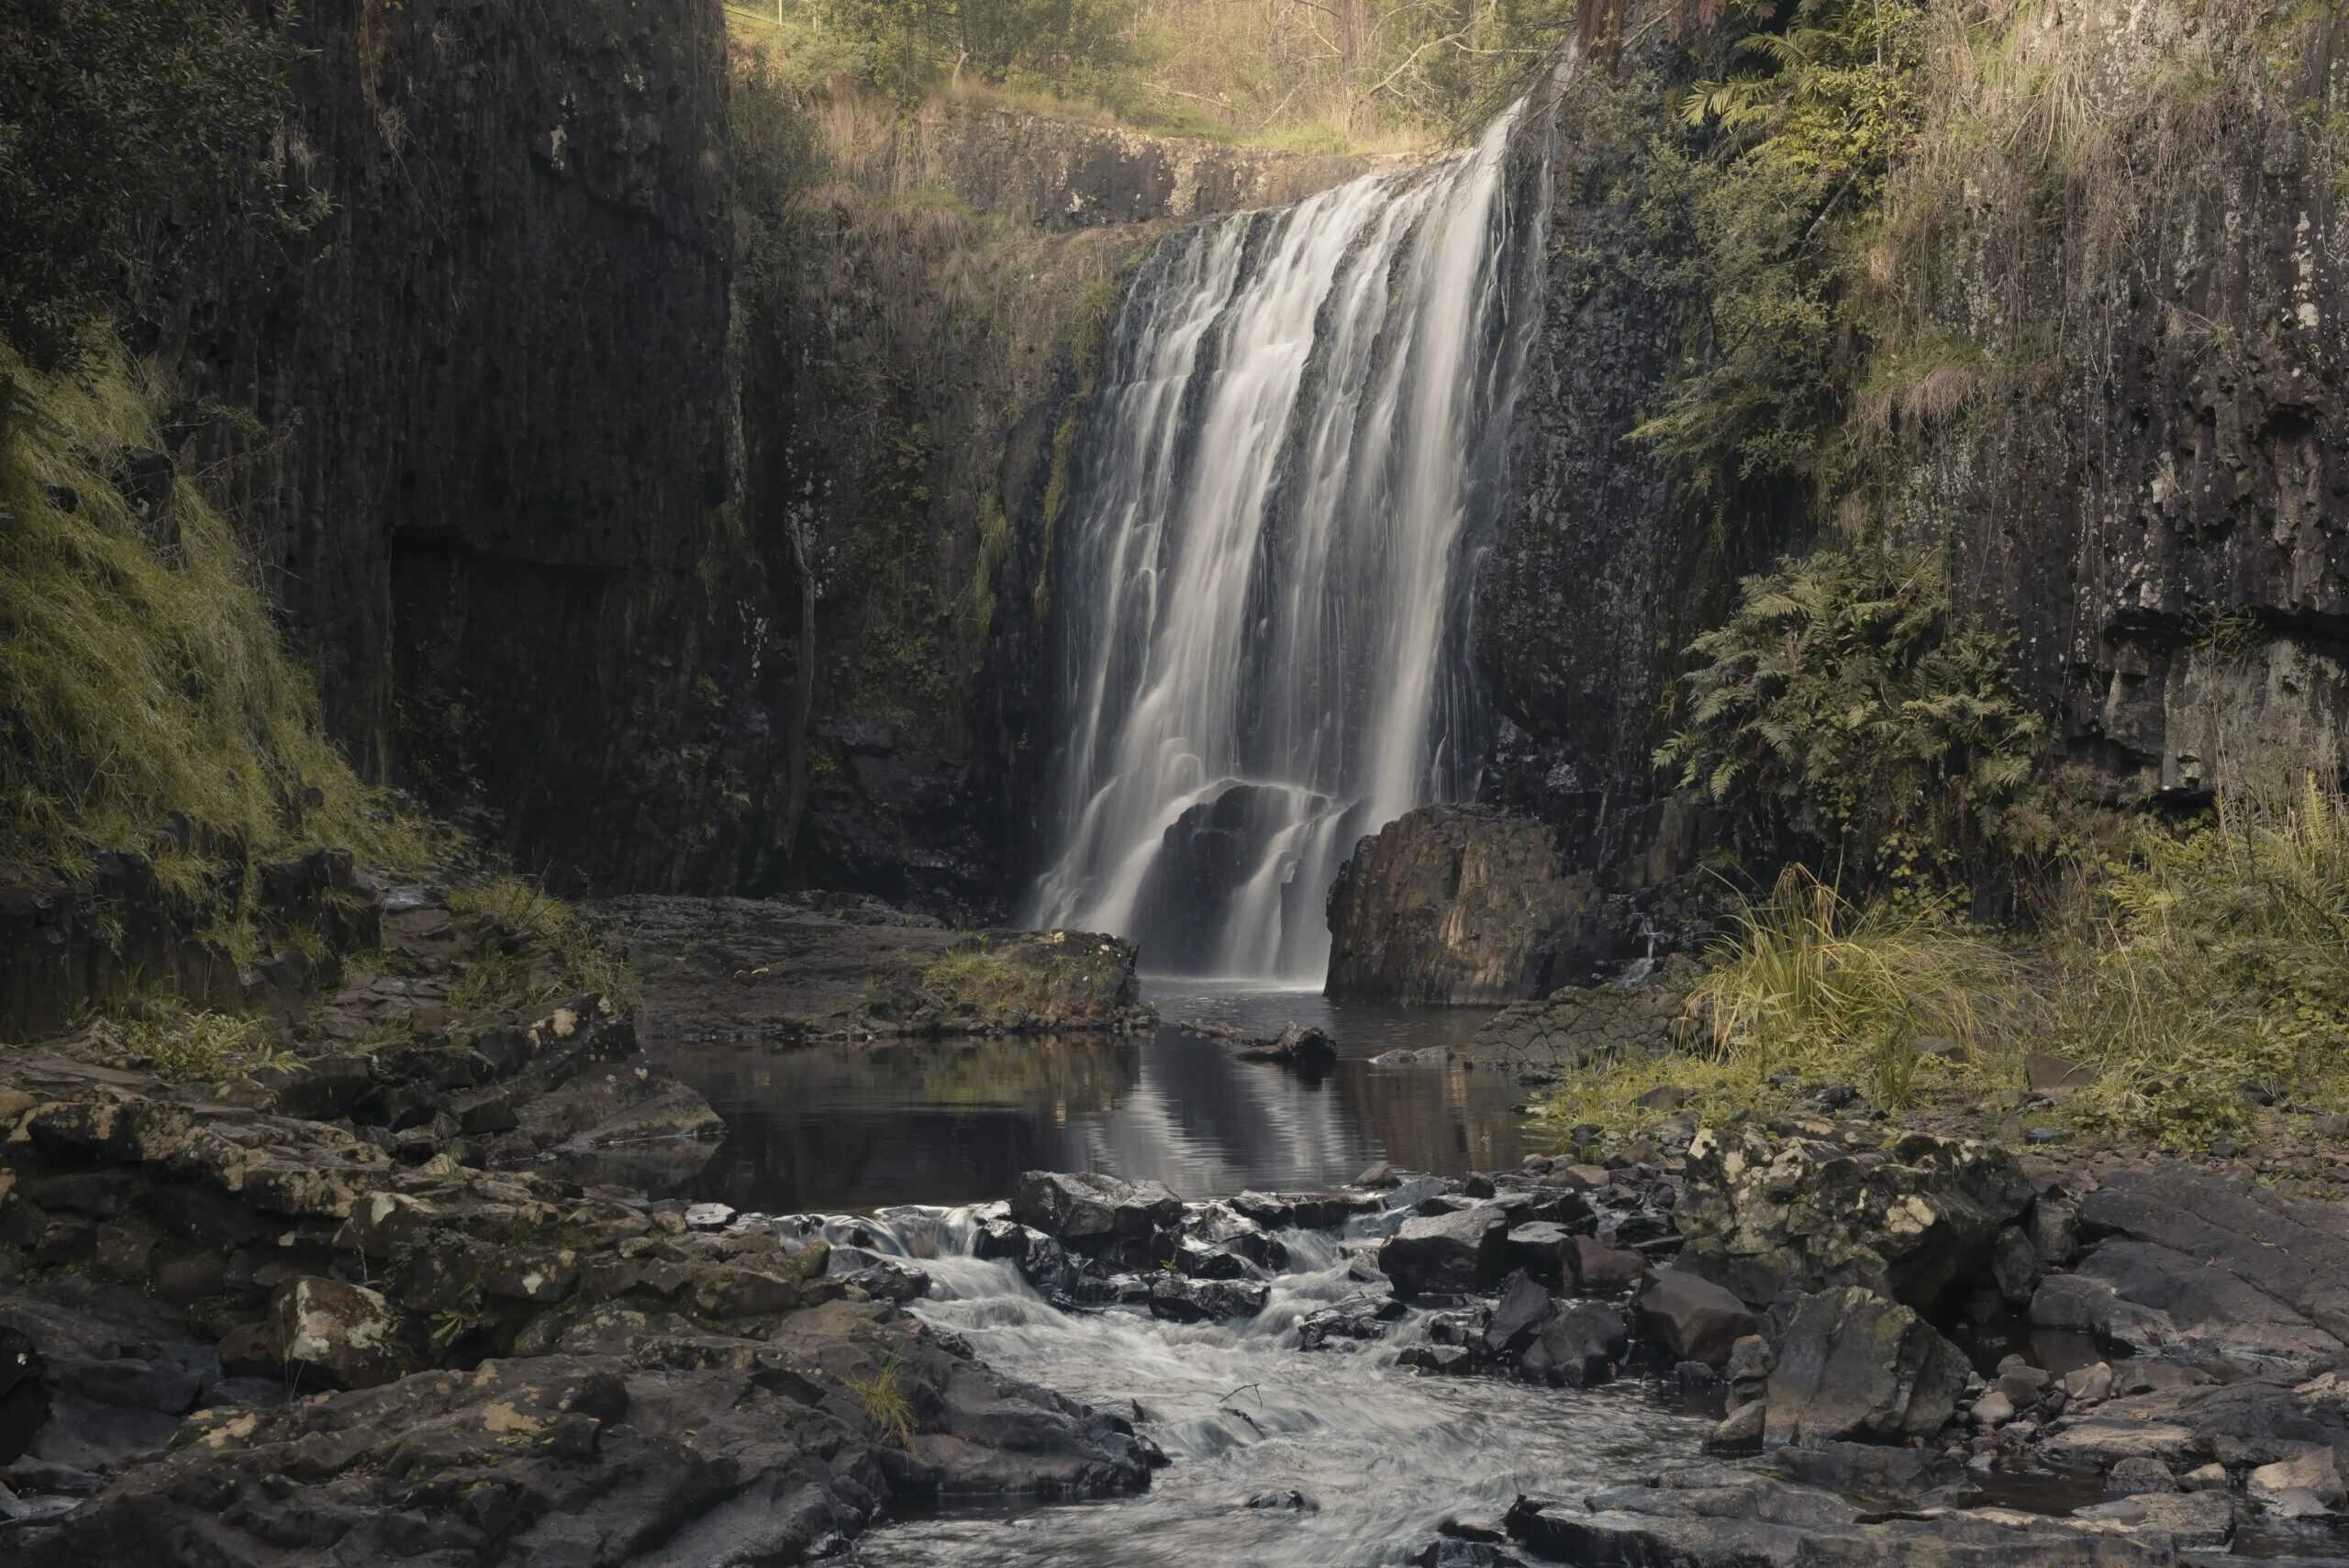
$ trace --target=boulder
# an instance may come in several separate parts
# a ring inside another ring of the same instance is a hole
[[[1611,944],[1592,917],[1602,906],[1594,876],[1572,871],[1555,829],[1539,819],[1472,806],[1431,806],[1413,810],[1361,841],[1330,889],[1326,908],[1331,942],[1326,993],[1334,998],[1444,1005],[1497,1004],[1541,995],[1569,978],[1578,978],[1609,955]]]
[[[1896,1442],[1933,1435],[1948,1421],[1971,1373],[1963,1351],[1921,1320],[1912,1309],[1855,1286],[1801,1297],[1776,1347],[1776,1363],[1767,1381],[1768,1440],[1775,1445],[1854,1438]]]
[[[271,1297],[267,1342],[289,1377],[319,1381],[342,1390],[371,1388],[404,1376],[412,1365],[404,1318],[384,1296],[366,1288],[327,1279],[305,1277],[284,1281]]]
[[[1656,1055],[1674,1048],[1683,1027],[1683,1007],[1696,975],[1696,967],[1684,958],[1668,961],[1662,972],[1637,984],[1569,985],[1550,993],[1542,1000],[1520,1002],[1495,1013],[1465,1045],[1453,1048],[1453,1056],[1473,1067],[1547,1077],[1605,1057]]]
[[[1539,1332],[1519,1355],[1519,1370],[1529,1378],[1571,1387],[1586,1387],[1608,1380],[1628,1351],[1629,1331],[1621,1314],[1613,1307],[1596,1303],[1577,1303],[1553,1314],[1542,1323]]]
[[[1074,1287],[1076,1270],[1058,1242],[1043,1232],[1008,1219],[991,1221],[981,1229],[974,1245],[974,1254],[981,1259],[997,1259],[1010,1262],[1030,1286],[1048,1296],[1064,1294]]]
[[[1639,1333],[1667,1347],[1675,1361],[1694,1361],[1717,1370],[1726,1367],[1737,1340],[1756,1333],[1759,1320],[1731,1293],[1707,1280],[1676,1268],[1658,1272],[1636,1299],[1635,1314]]]
[[[1474,1291],[1489,1285],[1500,1277],[1507,1261],[1507,1222],[1499,1211],[1488,1205],[1457,1212],[1409,1219],[1380,1247],[1377,1263],[1400,1296]]]
[[[2344,1488],[2343,1467],[2334,1449],[2308,1442],[2295,1455],[2253,1468],[2246,1479],[2247,1495],[2270,1511],[2289,1518],[2315,1518],[2338,1512],[2349,1496],[2349,1488]]]
[[[1886,1151],[1856,1152],[1805,1137],[1776,1143],[1753,1129],[1728,1136],[1702,1129],[1688,1148],[1686,1191],[1674,1212],[1676,1228],[1688,1240],[1678,1264],[1711,1278],[1758,1307],[1789,1287],[1802,1293],[1852,1285],[1913,1306],[1929,1307],[1954,1281],[1983,1267],[2000,1231],[2024,1213],[2036,1191],[2011,1154],[1996,1146],[1912,1132]]]
[[[1604,1295],[1622,1291],[1638,1283],[1648,1273],[1648,1261],[1639,1252],[1609,1246],[1592,1238],[1577,1237],[1565,1257],[1573,1287],[1586,1294]]]
[[[1512,1356],[1532,1342],[1555,1312],[1555,1302],[1549,1290],[1521,1270],[1511,1276],[1491,1313],[1482,1337],[1487,1353],[1497,1356]]]
[[[2168,1467],[2158,1460],[2148,1456],[2137,1456],[2120,1461],[2106,1476],[2106,1491],[2121,1496],[2174,1492],[2179,1489],[2176,1479]]]
[[[1104,1173],[1030,1172],[1020,1176],[1010,1207],[1010,1218],[1069,1245],[1090,1251],[1119,1240],[1144,1238],[1182,1218],[1182,1203],[1168,1188],[1156,1181],[1129,1181]]]
[[[2027,1307],[2033,1296],[2043,1271],[2040,1253],[2021,1227],[2009,1226],[2000,1231],[1993,1244],[1990,1262],[1992,1277],[2003,1299],[2010,1306]]]
[[[1221,1280],[1199,1280],[1161,1273],[1151,1280],[1148,1303],[1152,1316],[1167,1321],[1191,1323],[1252,1318],[1263,1311],[1269,1298],[1268,1286],[1259,1283]]]
[[[1553,1288],[1563,1288],[1575,1280],[1570,1261],[1577,1240],[1562,1225],[1548,1221],[1538,1221],[1514,1226],[1506,1232],[1508,1262],[1529,1273]]]
[[[2134,1531],[2168,1535],[2181,1551],[2207,1551],[2226,1547],[2235,1531],[2234,1504],[2223,1490],[2186,1494],[2150,1491],[2076,1510],[2075,1517],[2092,1523],[2117,1526]]]

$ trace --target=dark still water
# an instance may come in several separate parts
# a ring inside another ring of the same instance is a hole
[[[1319,1081],[1233,1058],[1234,1046],[1164,1026],[1152,1034],[1119,1039],[1079,1035],[786,1048],[752,1043],[650,1043],[658,1059],[708,1098],[729,1129],[705,1166],[657,1182],[666,1193],[772,1212],[975,1202],[1004,1197],[1025,1169],[1094,1170],[1163,1181],[1186,1198],[1342,1183],[1376,1162],[1444,1174],[1515,1163],[1525,1151],[1514,1106],[1526,1093],[1497,1073],[1467,1074],[1449,1066],[1371,1067],[1369,1058],[1392,1050],[1439,1047],[1466,1040],[1488,1015],[1477,1009],[1410,1009],[1332,1004],[1315,993],[1171,982],[1150,989],[1164,1018],[1205,1018],[1268,1035],[1293,1020],[1324,1028],[1336,1038],[1343,1059]]]

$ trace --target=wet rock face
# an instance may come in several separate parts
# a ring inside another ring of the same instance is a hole
[[[1964,1353],[1913,1312],[1865,1290],[1853,1288],[1802,1296],[1776,1346],[1776,1362],[1767,1379],[1766,1441],[1777,1445],[1851,1439],[1887,1442],[1932,1437],[1948,1421],[1971,1372]]]
[[[1765,1305],[1786,1287],[1805,1291],[1853,1284],[1910,1306],[1930,1307],[1950,1284],[1985,1263],[2000,1231],[2025,1213],[2036,1189],[2011,1155],[1994,1146],[1912,1133],[1882,1152],[1853,1152],[1800,1137],[1776,1142],[1753,1130],[1727,1137],[1702,1129],[1689,1147],[1687,1191],[1675,1211],[1675,1223],[1687,1241],[1680,1265],[1714,1279],[1753,1306]]]
[[[902,1313],[907,1271],[851,1254],[838,1272],[822,1240],[728,1209],[434,1162],[411,1169],[352,1130],[269,1109],[184,1097],[150,1078],[28,1051],[0,1058],[0,1445],[34,1459],[40,1487],[88,1498],[58,1523],[14,1532],[9,1562],[38,1565],[439,1558],[451,1561],[798,1560],[820,1540],[948,1494],[1081,1497],[1140,1485],[1150,1452],[1122,1422],[989,1372]],[[547,1020],[550,1040],[595,1035]],[[1218,1297],[1262,1286],[1200,1285]]]
[[[1431,806],[1412,811],[1363,841],[1331,888],[1327,906],[1332,945],[1327,994],[1338,998],[1463,1005],[1505,1002],[1537,995],[1610,955],[1610,944],[1587,920],[1597,893],[1592,880],[1568,871],[1553,829],[1537,820],[1479,808]]]
[[[202,935],[206,908],[161,886],[150,855],[123,850],[98,854],[91,874],[75,881],[15,872],[0,875],[0,1040],[34,1040],[58,1035],[94,1007],[158,985],[194,1004],[254,1010],[290,1006],[302,994],[340,976],[343,953],[377,945],[381,912],[348,851],[319,849],[262,864],[252,884],[254,916],[265,930],[308,927],[323,939],[325,951],[315,959],[282,941],[248,970]],[[227,876],[214,895],[235,904],[246,886],[241,869]]]

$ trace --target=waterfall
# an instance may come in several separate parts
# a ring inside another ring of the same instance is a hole
[[[1366,177],[1289,207],[1210,220],[1166,239],[1142,261],[1110,327],[1097,393],[1080,433],[1055,578],[1063,624],[1058,856],[1036,889],[1036,922],[1133,936],[1152,971],[1322,981],[1329,957],[1325,895],[1358,840],[1418,805],[1469,795],[1489,723],[1466,657],[1475,551],[1498,498],[1509,406],[1538,281],[1548,193],[1547,113],[1531,165],[1520,156],[1520,103],[1464,155],[1422,168]]]

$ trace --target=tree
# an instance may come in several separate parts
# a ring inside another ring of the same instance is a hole
[[[1018,70],[1034,71],[1064,84],[1086,78],[1096,83],[1125,60],[1134,0],[824,0],[826,21],[855,46],[866,77],[884,90],[908,101],[921,97],[941,81],[968,74],[998,85]]]
[[[0,332],[36,367],[53,368],[83,358],[87,324],[110,309],[131,262],[137,220],[177,196],[198,196],[252,176],[290,103],[288,11],[259,20],[246,0],[0,0]]]

